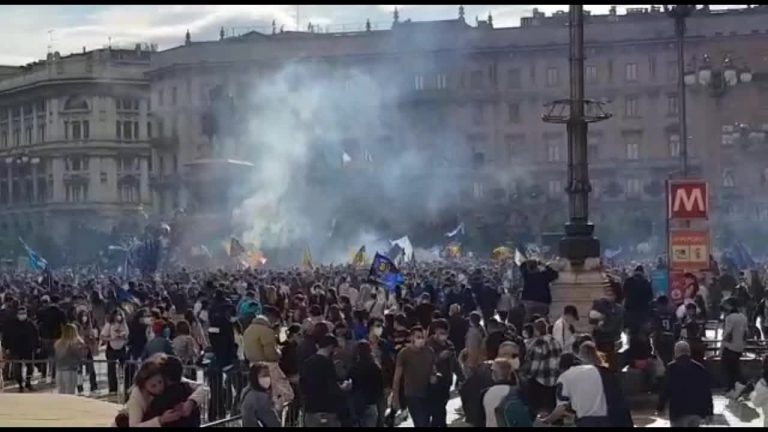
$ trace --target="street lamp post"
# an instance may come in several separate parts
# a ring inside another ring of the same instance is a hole
[[[684,178],[688,176],[688,141],[686,117],[686,103],[685,82],[684,59],[684,38],[686,30],[685,20],[695,9],[695,5],[683,5],[663,5],[665,13],[675,21],[675,32],[677,40],[678,88],[678,92],[679,110],[678,111],[680,135],[680,153],[682,168],[682,175]]]
[[[573,263],[582,263],[588,258],[598,258],[600,254],[600,243],[593,235],[595,226],[589,221],[589,194],[591,190],[588,170],[587,139],[588,123],[607,119],[611,116],[602,110],[601,103],[584,98],[584,26],[582,5],[571,5],[569,11],[569,34],[570,99],[555,101],[547,105],[549,111],[542,117],[545,122],[566,124],[568,139],[568,185],[566,190],[569,198],[569,220],[565,225],[565,234],[560,243],[560,256],[568,259]]]

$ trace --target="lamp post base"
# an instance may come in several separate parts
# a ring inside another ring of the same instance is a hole
[[[579,321],[573,324],[578,332],[591,332],[591,327],[588,323],[588,314],[594,301],[603,297],[609,285],[609,281],[601,270],[600,258],[589,257],[580,265],[576,265],[566,258],[562,258],[551,266],[559,270],[559,278],[551,286],[552,302],[550,306],[550,319],[554,321],[561,315],[566,304],[576,306],[579,316]]]
[[[594,225],[590,223],[574,222],[569,222],[565,224],[565,236],[560,240],[559,247],[559,255],[569,260],[575,264],[584,263],[587,258],[600,258],[600,245],[599,240],[592,235],[594,231]]]

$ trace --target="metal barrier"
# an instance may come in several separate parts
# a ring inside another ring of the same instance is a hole
[[[237,416],[230,417],[223,419],[204,424],[200,427],[242,427],[242,415],[235,415]]]

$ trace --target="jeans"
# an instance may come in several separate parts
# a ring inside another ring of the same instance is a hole
[[[694,415],[685,415],[678,418],[670,419],[670,423],[672,428],[687,427],[699,427],[703,420],[700,416]]]
[[[447,427],[447,404],[450,398],[450,387],[447,388],[434,385],[430,387],[430,395],[427,399],[429,404],[430,427],[437,428],[442,428]]]
[[[430,427],[430,412],[429,410],[430,406],[428,397],[410,397],[406,396],[406,399],[408,410],[413,421],[414,427]]]
[[[335,413],[305,413],[303,426],[308,428],[315,427],[332,427],[336,428],[340,427],[340,423]]]
[[[726,391],[734,390],[736,382],[744,383],[744,380],[741,371],[740,363],[741,353],[729,350],[728,348],[723,348],[723,352],[721,358],[723,368],[726,379]]]
[[[122,368],[125,364],[126,356],[126,352],[125,348],[118,350],[114,350],[108,343],[105,354],[108,362],[107,366],[108,384],[109,393],[116,393],[118,390],[117,368],[118,362]],[[126,390],[126,394],[132,380],[132,375],[129,375],[126,371],[124,378]]]

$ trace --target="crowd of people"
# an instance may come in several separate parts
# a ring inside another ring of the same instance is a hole
[[[8,274],[0,285],[3,377],[20,391],[31,390],[34,369],[55,380],[59,393],[83,393],[86,376],[91,393],[99,386],[93,362],[103,352],[107,361],[107,392],[126,394],[125,410],[115,419],[118,426],[200,426],[203,412],[208,422],[240,414],[244,426],[278,427],[285,424],[324,427],[349,426],[393,426],[407,414],[416,427],[446,427],[448,402],[457,391],[465,423],[478,427],[531,426],[535,423],[586,426],[631,426],[630,402],[624,394],[619,373],[626,368],[643,375],[646,390],[658,394],[658,410],[668,407],[672,425],[696,426],[712,415],[712,378],[706,368],[705,322],[723,315],[722,363],[729,397],[740,398],[752,392],[755,404],[768,410],[768,377],[748,382],[742,375],[739,362],[756,321],[768,327],[768,294],[748,285],[744,273],[729,288],[726,273],[705,285],[689,273],[683,303],[675,304],[666,296],[655,295],[642,265],[631,274],[611,274],[609,287],[587,312],[568,304],[563,310],[551,310],[550,285],[558,279],[558,271],[534,259],[518,264],[511,262],[443,262],[411,264],[402,270],[404,282],[391,288],[368,280],[368,269],[344,266],[278,270],[253,269],[206,272],[181,271],[151,278],[123,280],[113,275]],[[128,384],[119,389],[119,376]],[[620,344],[624,332],[629,344]]]

